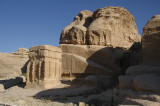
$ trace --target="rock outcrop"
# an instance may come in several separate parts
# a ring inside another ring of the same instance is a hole
[[[29,54],[29,50],[25,48],[18,48],[17,52],[13,52],[12,54],[17,55],[28,55]]]
[[[160,65],[160,47],[159,49],[160,41],[160,15],[156,15],[154,16],[153,16],[151,20],[147,23],[143,30],[143,35],[142,39],[143,45],[143,62],[149,62],[151,64],[156,64]]]
[[[6,79],[15,77],[21,75],[21,74],[26,72],[26,68],[28,63],[29,57],[28,59],[28,54],[27,56],[25,51],[25,54],[23,51],[23,53],[19,51],[20,49],[17,50],[20,52],[15,52],[19,54],[17,55],[16,53],[16,56],[13,52],[13,54],[5,53],[0,53],[0,78],[2,78]],[[28,49],[23,49],[26,50]]]
[[[86,36],[87,28],[90,24],[92,20],[92,12],[88,11],[89,10],[86,10],[82,11],[75,17],[73,22],[65,28],[64,29],[62,32],[60,40],[61,45],[62,44],[86,44]]]
[[[29,50],[29,56],[30,60],[27,67],[27,77],[26,88],[29,87],[34,87],[38,85],[39,87],[48,88],[52,88],[52,86],[54,86],[61,80],[59,79],[61,76],[61,68],[62,60],[61,53],[61,49],[57,47],[46,45],[43,45],[39,46],[31,47]]]
[[[117,49],[109,48],[108,48],[104,46],[100,46],[90,45],[91,46],[83,45],[79,45],[65,44],[61,44],[59,47],[61,48],[63,53],[62,56],[62,76],[67,74],[71,77],[76,77],[78,74],[83,76],[92,75],[102,75],[113,76],[116,74],[118,75],[121,71],[121,69],[118,64],[119,58],[120,60],[122,53],[123,55],[123,50],[118,48]]]
[[[120,7],[115,7],[109,6],[111,7],[107,7],[101,8],[97,10],[92,14],[92,12],[88,11],[82,11],[75,17],[73,22],[63,30],[61,36],[60,40],[60,44],[76,44],[95,45],[100,45],[110,47],[121,47],[127,49],[128,49],[136,42],[140,42],[140,36],[138,33],[134,18],[130,13],[129,11],[124,8]]]
[[[149,100],[153,101],[153,103],[156,102],[160,102],[160,101],[156,99],[152,100],[150,96],[154,95],[158,95],[156,96],[159,97],[160,91],[160,51],[159,47],[160,43],[160,15],[155,15],[157,16],[153,16],[151,20],[147,23],[143,30],[142,45],[143,57],[142,64],[130,67],[127,69],[126,74],[125,76],[120,76],[119,79],[119,83],[120,93],[122,93],[121,91],[123,90],[127,91],[123,94],[127,95],[128,98],[133,98],[134,95],[134,99],[129,101],[135,101],[134,102],[139,100],[133,100],[136,98],[141,98],[142,100],[145,98],[141,97],[142,95],[136,95],[136,93],[138,93],[143,92],[143,96],[144,95],[147,95],[145,100]],[[137,92],[128,95],[128,93],[127,90],[133,90]],[[159,104],[160,106],[160,103],[158,103]]]
[[[133,56],[137,53],[130,53],[130,49],[135,43],[140,42],[141,38],[139,34],[138,33],[137,29],[133,15],[131,15],[129,11],[124,8],[120,7],[115,7],[109,6],[111,7],[107,7],[101,8],[92,13],[92,12],[86,10],[82,11],[75,17],[73,22],[65,28],[64,29],[61,34],[60,41],[60,46],[59,46],[62,50],[62,77],[72,77],[76,78],[79,77],[83,77],[83,78],[89,75],[104,76],[102,75],[109,76],[114,79],[116,79],[118,75],[123,74],[125,69],[131,65],[135,65],[139,62],[136,61],[136,56]],[[113,83],[111,79],[109,83]],[[130,60],[132,57],[133,61]]]

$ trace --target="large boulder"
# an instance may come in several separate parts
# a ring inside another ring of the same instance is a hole
[[[156,64],[160,65],[160,47],[159,49],[160,41],[160,15],[157,15],[153,16],[151,20],[146,24],[143,30],[143,35],[142,40],[143,44],[142,42],[143,48],[143,62],[151,64],[155,64],[156,66]]]
[[[137,60],[137,51],[131,52],[132,50],[136,48],[138,43],[138,49],[139,49],[141,38],[138,33],[134,18],[129,11],[124,8],[120,7],[115,7],[109,6],[111,7],[107,7],[101,8],[97,10],[92,13],[92,12],[86,10],[82,11],[75,17],[73,22],[64,29],[61,34],[60,41],[60,46],[59,46],[62,50],[62,77],[74,77],[76,78],[80,76],[84,78],[89,75],[104,76],[102,75],[109,76],[117,81],[118,77],[117,76],[124,73],[124,70],[131,65],[135,65],[138,64]],[[133,59],[133,61],[130,60]]]
[[[128,49],[136,42],[140,42],[141,38],[139,34],[138,33],[137,29],[133,15],[131,15],[129,11],[124,8],[120,7],[115,7],[109,6],[111,7],[107,7],[101,8],[97,10],[92,14],[92,12],[85,10],[86,11],[82,11],[75,17],[73,22],[63,30],[61,36],[60,40],[60,44],[77,44],[96,45],[101,45],[111,47],[121,47],[127,49]]]
[[[146,25],[143,30],[142,45],[142,58],[143,56],[142,63],[139,65],[133,66],[128,68],[126,72],[126,75],[122,76],[119,77],[119,86],[120,90],[124,90],[128,89],[136,91],[136,93],[138,93],[142,92],[143,94],[135,96],[133,97],[130,95],[124,98],[130,98],[130,101],[135,102],[134,100],[132,101],[133,98],[141,98],[144,100],[147,100],[153,102],[153,103],[158,101],[154,98],[150,98],[151,95],[155,95],[155,93],[158,97],[159,99],[160,89],[160,51],[159,47],[160,43],[160,15],[156,15],[151,18],[151,19]],[[145,105],[142,103],[138,102],[137,103]],[[144,95],[146,95],[145,99],[144,96]],[[127,99],[123,100],[126,101],[126,100]],[[126,94],[128,93],[123,93]],[[143,99],[142,96],[142,95],[143,95]]]
[[[87,28],[90,24],[92,20],[91,15],[92,17],[92,12],[91,12],[87,10],[83,10],[85,11],[81,11],[74,19],[72,23],[65,28],[63,30],[61,34],[60,43],[63,44],[86,44],[86,34]]]
[[[88,28],[88,44],[93,45],[103,45],[107,46],[116,47],[130,48],[134,43],[135,42],[140,42],[140,36],[138,33],[134,18],[129,11],[124,8],[120,7],[115,7],[109,6],[111,7],[107,7],[101,8],[95,11],[92,16],[93,20],[89,27]]]

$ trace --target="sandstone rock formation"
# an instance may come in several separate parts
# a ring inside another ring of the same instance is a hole
[[[73,78],[83,77],[83,78],[89,75],[103,76],[103,75],[111,77],[110,82],[111,84],[114,78],[115,81],[116,80],[118,75],[123,74],[125,69],[131,65],[135,65],[138,64],[137,60],[137,53],[133,52],[132,54],[130,50],[135,43],[140,42],[140,38],[141,38],[138,33],[134,18],[130,13],[129,11],[121,7],[115,7],[109,6],[111,7],[107,7],[101,8],[92,13],[92,12],[86,10],[82,11],[75,17],[73,22],[65,28],[64,29],[61,34],[60,41],[60,46],[59,46],[62,50],[62,77],[66,77]],[[134,60],[129,60],[132,59]]]
[[[153,16],[151,20],[147,23],[143,30],[143,36],[142,40],[143,44],[143,61],[145,62],[149,62],[151,64],[156,64],[160,65],[160,47],[159,49],[160,41],[160,15],[157,15]]]
[[[29,54],[29,50],[25,48],[18,48],[17,52],[13,52],[12,54],[17,55],[28,55]]]
[[[134,43],[135,42],[140,42],[140,37],[138,33],[134,17],[130,14],[131,13],[124,8],[120,7],[115,7],[109,6],[111,7],[107,7],[101,8],[97,10],[92,14],[92,12],[88,11],[82,11],[77,15],[72,23],[63,30],[61,36],[60,40],[60,44],[77,44],[96,45],[101,45],[111,47],[121,47],[127,49],[129,49]]]
[[[26,72],[26,69],[28,61],[29,60],[28,55],[19,55],[21,54],[17,55],[6,53],[0,53],[0,78],[2,78],[6,79],[15,77],[20,75],[25,72]]]
[[[33,87],[38,85],[38,86],[46,88],[50,88],[56,84],[60,81],[59,79],[61,76],[61,68],[62,60],[61,53],[61,49],[53,46],[45,45],[41,45],[39,46],[31,47],[29,50],[29,56],[30,60],[28,65],[27,68],[27,80],[26,87]]]
[[[65,44],[61,44],[59,47],[61,48],[63,53],[62,56],[62,77],[64,73],[64,75],[68,75],[71,77],[75,77],[78,75],[84,76],[91,75],[103,75],[112,76],[117,75],[121,73],[121,69],[119,66],[119,60],[121,57],[124,51],[122,49],[116,48],[118,49],[108,48],[104,46],[100,46],[90,45],[91,46],[83,45],[79,45]]]
[[[89,10],[86,10],[82,11],[75,17],[73,22],[63,30],[61,35],[60,42],[62,44],[86,44],[86,36],[87,28],[91,22],[92,20],[92,12],[88,11]]]
[[[127,69],[126,74],[125,76],[120,76],[119,78],[119,82],[120,92],[121,94],[121,90],[134,90],[139,93],[140,92],[144,92],[143,96],[144,95],[146,95],[146,100],[150,100],[154,102],[160,102],[160,101],[156,99],[152,100],[150,98],[151,95],[155,95],[159,98],[160,90],[160,50],[158,45],[160,45],[160,15],[155,15],[157,16],[153,16],[151,20],[147,23],[143,30],[142,47],[143,55],[143,59],[142,64],[130,67]],[[134,98],[138,98],[145,99],[140,96],[142,95],[136,95],[136,93],[132,93],[132,94],[127,95],[128,92],[122,93],[128,96],[126,97],[133,98],[133,94],[135,94],[134,97]],[[133,101],[131,102],[139,101],[133,99],[129,101]],[[157,104],[160,105],[160,103]],[[139,103],[141,104],[140,101]]]

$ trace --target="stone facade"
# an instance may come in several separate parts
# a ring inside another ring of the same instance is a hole
[[[30,51],[29,55],[30,61],[27,67],[27,87],[36,85],[41,86],[45,88],[50,88],[59,82],[59,79],[61,75],[61,68],[62,60],[61,53],[61,49],[57,47],[46,45],[43,45],[39,46],[31,47],[29,51]]]

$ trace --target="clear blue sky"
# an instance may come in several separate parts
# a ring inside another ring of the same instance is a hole
[[[0,52],[13,52],[17,50],[17,48],[21,48],[21,47],[30,49],[29,48],[32,46],[41,45],[49,45],[58,46],[59,44],[59,40],[61,32],[65,26],[66,26],[71,23],[73,19],[80,11],[85,10],[95,11],[96,9],[109,6],[120,6],[125,8],[130,11],[132,15],[134,15],[138,29],[140,34],[142,34],[142,30],[147,21],[154,15],[159,14],[160,14],[160,0],[0,0]]]

